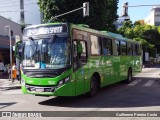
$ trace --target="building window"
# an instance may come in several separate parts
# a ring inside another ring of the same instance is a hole
[[[155,26],[160,26],[160,22],[155,22]]]

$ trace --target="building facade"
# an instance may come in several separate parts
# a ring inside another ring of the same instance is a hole
[[[9,64],[10,62],[10,44],[9,31],[8,27],[5,27],[9,25],[10,25],[11,33],[12,34],[14,35],[11,36],[12,46],[15,44],[15,35],[21,36],[19,37],[21,38],[22,36],[21,25],[14,22],[1,16],[0,17],[0,60],[2,60],[4,64]]]
[[[150,15],[146,17],[144,21],[145,23],[146,24],[151,25],[160,26],[160,6],[154,6],[151,10],[151,11]]]

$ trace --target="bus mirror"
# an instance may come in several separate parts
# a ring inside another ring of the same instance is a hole
[[[35,40],[31,37],[28,38],[33,41]]]
[[[57,38],[57,35],[53,35],[52,38],[53,40]]]
[[[17,42],[15,46],[15,53],[14,54],[16,58],[21,59],[22,51],[24,47],[24,43],[21,43],[21,41],[19,42]]]

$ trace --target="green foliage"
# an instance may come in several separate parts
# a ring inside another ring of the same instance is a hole
[[[160,25],[157,29],[160,35]]]
[[[86,24],[90,26],[92,28],[99,30],[106,30],[114,32],[116,31],[116,26],[112,23],[117,20],[118,16],[117,17],[117,12],[118,6],[117,8],[118,0],[99,0],[101,1],[95,0],[88,0],[90,8],[90,13],[89,17],[83,17],[83,10],[80,10],[70,14],[59,17],[55,19],[54,16],[56,16],[78,8],[82,7],[83,3],[87,1],[85,0],[38,0],[38,3],[40,7],[41,11],[43,11],[44,15],[44,18],[45,22],[51,21],[52,22],[66,22],[78,24]]]
[[[143,38],[145,39],[150,43],[155,45],[160,44],[160,35],[158,31],[156,30],[158,29],[148,29],[150,30],[145,30],[143,34]]]
[[[135,21],[134,26],[139,25],[141,25],[140,21]]]
[[[143,50],[145,51],[147,46],[149,51],[153,51],[154,51],[155,47],[155,46],[159,46],[160,44],[160,27],[157,28],[157,27],[149,25],[141,25],[140,21],[136,21],[133,25],[131,21],[125,21],[122,27],[118,29],[118,33],[119,33],[128,38],[133,39],[142,43]],[[150,55],[153,56],[155,55]],[[155,52],[151,52],[153,53]]]
[[[125,28],[132,28],[133,26],[132,21],[128,20],[130,21],[125,21],[123,25]]]
[[[133,35],[129,35],[127,34],[132,32],[128,32],[132,29],[133,24],[132,26],[132,21],[126,21],[124,22],[122,27],[118,29],[118,33],[126,37],[130,36],[131,36]],[[129,38],[130,38],[131,37],[129,37]]]

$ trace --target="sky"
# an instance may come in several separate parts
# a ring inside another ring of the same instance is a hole
[[[19,1],[21,0],[0,0],[0,15],[4,17],[8,18],[15,22],[20,23],[20,6]],[[28,24],[40,24],[40,17],[39,6],[35,4],[38,0],[24,0],[24,4],[25,4],[24,8],[25,14],[25,23]],[[133,22],[137,20],[144,19],[150,14],[151,5],[146,7],[129,7],[128,9],[128,13],[130,17]],[[160,0],[119,0],[118,8],[119,6],[119,8],[117,12],[120,17],[121,15],[122,9],[122,5],[124,2],[128,2],[130,6],[135,5],[150,5],[159,4],[160,6]]]
[[[0,0],[0,15],[6,18],[8,18],[17,23],[20,23],[20,0]],[[24,0],[25,21],[26,24],[39,24],[40,22],[40,15],[39,6],[36,4],[38,0]]]
[[[146,18],[150,13],[150,11],[152,7],[153,6],[145,6],[141,7],[130,7],[128,9],[128,13],[130,17],[130,18],[133,22],[137,20],[141,20]],[[122,11],[122,7],[123,3],[128,2],[128,4],[129,6],[140,5],[153,5],[157,4],[155,5],[160,5],[160,0],[119,0],[118,8],[119,7],[118,11],[117,11],[119,16],[121,16]]]

